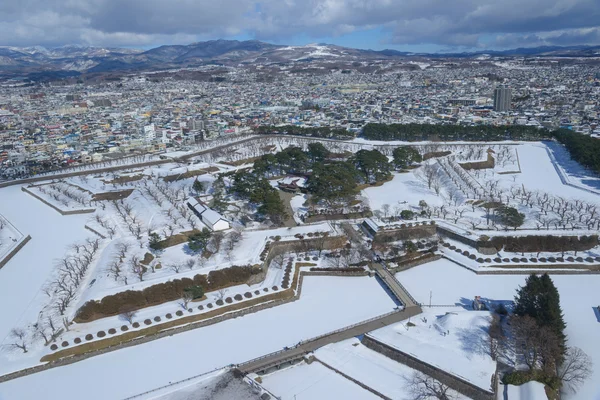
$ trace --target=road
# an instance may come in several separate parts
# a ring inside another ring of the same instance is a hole
[[[394,324],[419,314],[422,312],[421,307],[413,305],[399,311],[384,315],[380,317],[354,325],[332,333],[324,335],[314,339],[302,342],[297,346],[290,348],[255,359],[242,364],[238,365],[238,369],[244,373],[249,373],[264,370],[301,357],[306,354],[314,351],[326,345],[344,340],[361,335],[386,326]]]

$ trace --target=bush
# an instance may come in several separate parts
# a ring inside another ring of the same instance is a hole
[[[462,254],[464,256],[468,256],[466,257],[470,256],[470,252],[466,251],[463,251]]]
[[[155,322],[159,322],[161,321],[161,317],[159,316],[155,316],[154,319]]]
[[[560,262],[564,262],[564,258],[562,257],[558,257],[557,256],[556,261]]]
[[[97,333],[97,337],[102,338],[106,336],[106,333],[104,331],[100,331]]]
[[[544,257],[542,257],[538,259],[540,263],[541,262],[544,263],[548,260]]]
[[[255,295],[259,295],[260,293],[260,291],[259,290],[255,290],[254,293]]]
[[[110,328],[108,331],[109,334],[113,335],[117,333],[117,332],[115,328]]]
[[[491,261],[491,258],[485,258],[485,262],[487,263],[491,263],[492,259]]]
[[[81,338],[78,337],[74,339],[74,343],[76,344],[80,344],[82,342]],[[116,331],[115,332],[116,334]]]
[[[556,258],[554,257],[548,257],[548,261],[551,262],[556,262]]]
[[[573,262],[575,261],[574,257],[570,257],[572,256],[568,257],[567,256],[567,261],[569,262]]]
[[[215,304],[219,306],[222,306],[224,303],[224,301],[220,299],[216,301]]]
[[[273,286],[272,289],[273,291],[277,291],[278,289],[278,287],[277,286]]]
[[[172,314],[170,313],[168,313],[164,316],[168,319],[172,319]]]
[[[233,299],[231,297],[227,297],[225,300],[225,302],[229,304],[233,303]]]
[[[144,322],[145,325],[151,325],[152,321],[149,319],[145,319]]]
[[[263,289],[264,292],[268,292],[270,290],[266,287],[264,288]]]
[[[537,381],[543,383],[547,385],[551,388],[555,390],[559,389],[561,385],[561,381],[557,376],[548,374],[538,370],[532,371],[515,371],[504,375],[502,380],[504,384],[509,384],[519,386],[525,383],[532,381]]]
[[[93,340],[93,335],[91,334],[87,334],[85,337],[86,340],[89,341]]]
[[[61,343],[61,347],[66,347],[70,344],[69,343],[68,341],[64,341]]]
[[[179,310],[176,312],[176,315],[180,317],[183,316],[183,311]]]
[[[536,263],[538,261],[537,258],[530,258],[530,260],[532,263]]]
[[[481,258],[477,258],[476,261],[479,263],[483,263],[484,261],[484,259],[480,257]]]
[[[241,301],[243,298],[241,294],[236,294],[234,297],[235,300],[237,301]]]
[[[248,298],[252,298],[252,294],[250,292],[246,292],[245,294],[244,292],[244,297]]]
[[[228,268],[211,271],[208,275],[197,274],[192,278],[182,278],[150,286],[140,291],[126,291],[107,296],[98,301],[88,301],[77,311],[76,322],[87,322],[106,317],[120,314],[124,309],[137,310],[142,308],[180,299],[186,290],[195,290],[199,294],[198,288],[208,291],[212,291],[233,285],[246,283],[251,276],[261,272],[260,267],[243,266],[233,266]]]
[[[502,261],[502,259],[498,257],[496,257],[495,259],[494,257],[494,262],[499,263],[503,262]]]
[[[129,327],[126,325],[122,325],[120,329],[121,329],[122,332],[125,332],[129,330]]]
[[[188,308],[187,310],[190,314],[191,312],[192,314],[193,310],[192,308]]]
[[[575,260],[578,262],[583,262],[583,258],[581,257],[577,257]]]
[[[58,348],[59,347],[55,344],[52,344],[50,347],[50,348],[52,351],[56,351]]]
[[[211,303],[209,303],[205,306],[207,306],[207,308],[212,309],[213,308],[213,304]]]
[[[133,328],[139,328],[140,325],[139,322],[135,322],[132,324]]]
[[[507,315],[508,313],[508,311],[503,303],[500,303],[495,309],[496,313],[500,315]]]
[[[508,258],[503,258],[502,262],[503,261],[505,263],[506,263],[510,262],[510,259]]]
[[[475,254],[471,254],[469,257],[469,259],[473,260],[477,259],[476,255]]]

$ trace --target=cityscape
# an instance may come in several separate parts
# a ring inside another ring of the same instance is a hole
[[[583,0],[502,2],[372,1],[256,2],[97,2],[9,2],[0,12],[0,192],[0,400],[54,399],[59,400],[600,400],[600,5]]]

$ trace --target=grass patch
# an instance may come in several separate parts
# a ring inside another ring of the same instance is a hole
[[[294,288],[298,285],[299,277],[299,270],[296,269],[291,288],[278,292],[255,298],[239,303],[228,305],[197,315],[192,315],[181,318],[134,331],[130,331],[114,337],[99,340],[59,351],[43,356],[39,362],[52,362],[67,357],[89,353],[131,341],[135,339],[154,335],[164,330],[191,323],[203,321],[226,313],[239,310],[263,303],[279,300],[285,300],[294,296]]]
[[[187,242],[189,237],[194,234],[200,233],[200,230],[193,230],[189,231],[186,231],[169,237],[163,240],[158,242],[154,247],[156,250],[160,250],[180,244]]]
[[[134,189],[128,189],[123,191],[113,192],[97,193],[92,196],[92,200],[99,201],[108,201],[124,199],[130,196],[132,193]]]
[[[306,262],[297,262],[296,265],[296,267],[300,268],[301,267],[310,267],[317,266],[317,264],[316,263]]]
[[[200,170],[194,170],[179,174],[169,175],[162,178],[166,182],[172,182],[181,180],[198,176],[203,175],[208,173],[207,171],[203,169],[198,169]]]
[[[108,184],[124,184],[126,183],[138,181],[142,179],[144,175],[140,174],[135,174],[137,175],[125,176],[120,176],[114,179],[110,180],[101,180],[103,183]]]
[[[357,186],[357,190],[360,191],[370,187],[377,187],[381,186],[385,183],[390,181],[393,179],[393,175],[390,175],[390,176],[383,180],[372,183],[373,184],[368,183],[360,185]]]
[[[154,259],[155,258],[151,253],[147,252],[144,257],[144,258],[141,262],[141,264],[148,266]]]

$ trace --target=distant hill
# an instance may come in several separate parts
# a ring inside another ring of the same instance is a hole
[[[319,62],[332,63],[351,63],[359,61],[388,60],[401,60],[470,59],[484,60],[490,58],[515,57],[600,57],[600,46],[583,46],[557,47],[549,46],[498,51],[480,51],[476,52],[435,54],[402,52],[388,49],[379,51],[350,48],[325,44],[310,44],[302,46],[290,46],[276,45],[254,40],[243,41],[231,40],[213,40],[183,45],[165,45],[145,51],[132,49],[88,47],[72,45],[54,48],[34,47],[0,47],[0,73],[23,74],[52,71],[68,71],[80,73],[96,73],[120,71],[137,71],[196,66],[212,63],[236,65],[240,63],[247,64],[285,64]]]

